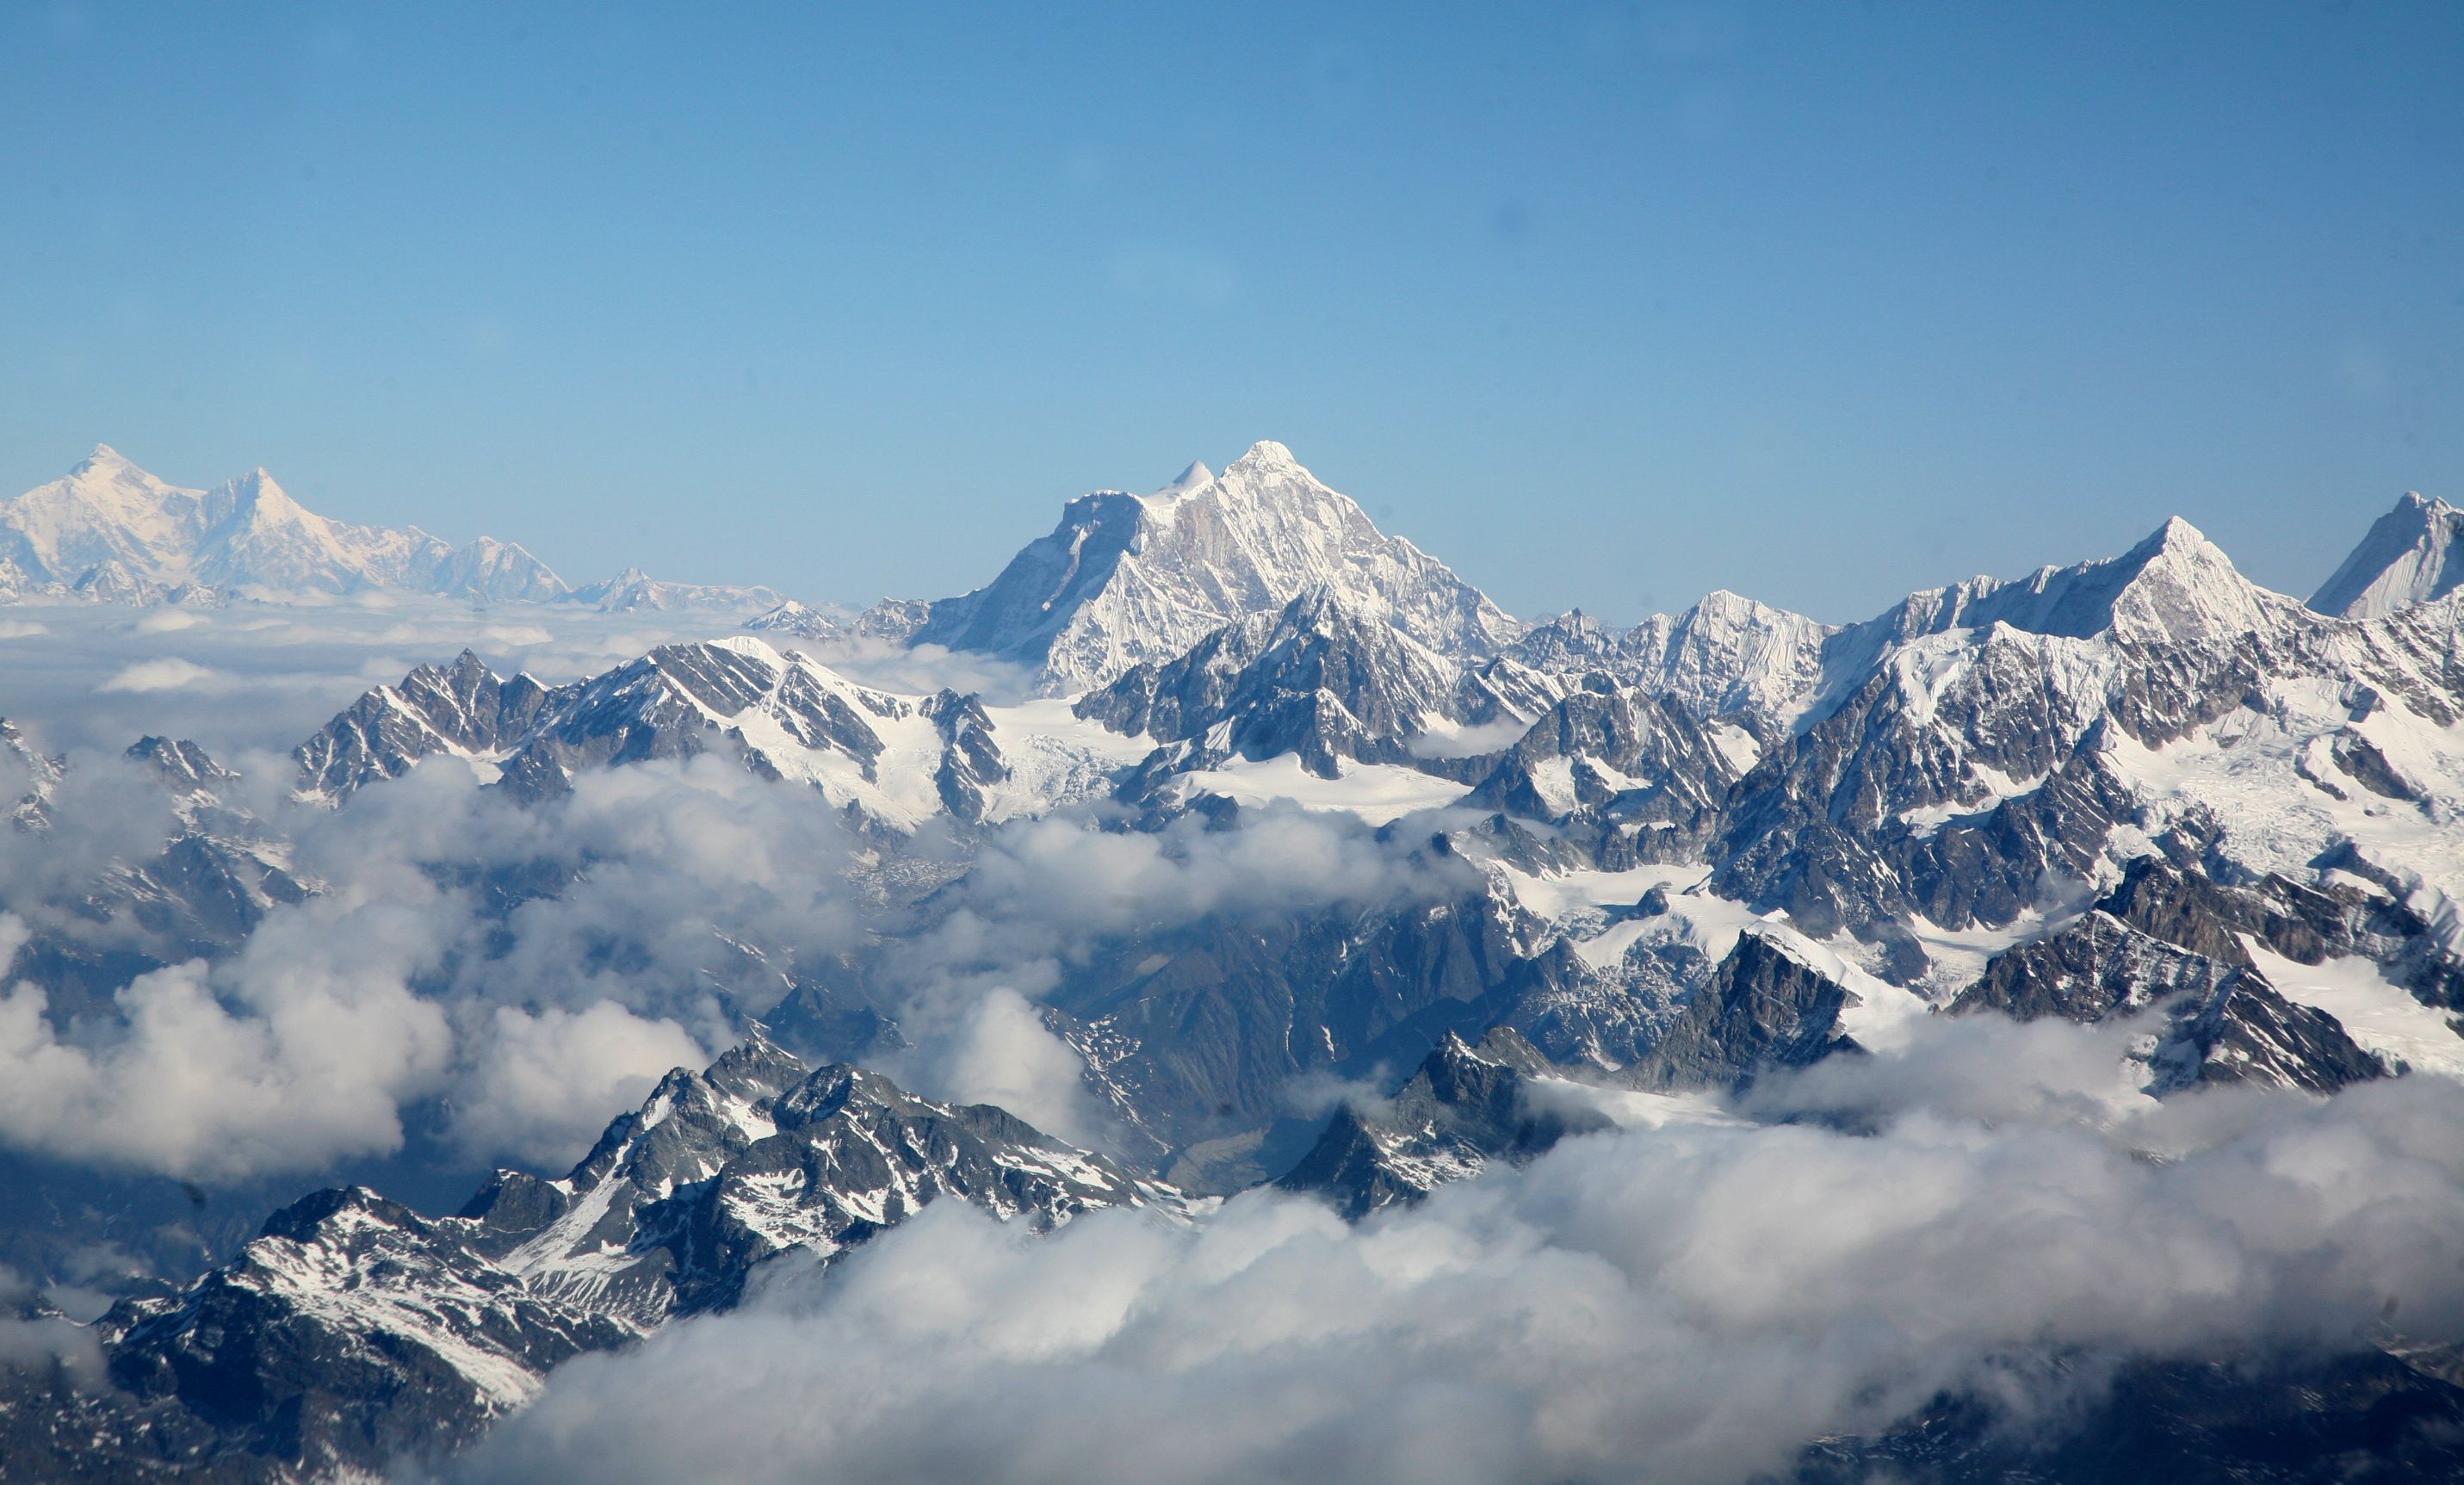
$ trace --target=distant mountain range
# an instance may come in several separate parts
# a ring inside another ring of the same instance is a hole
[[[635,569],[577,590],[519,545],[482,536],[458,548],[415,527],[366,527],[332,520],[300,507],[262,467],[208,491],[175,487],[135,466],[107,445],[98,447],[64,477],[0,503],[0,602],[77,597],[113,602],[215,601],[233,597],[281,600],[385,589],[494,602],[580,602],[612,610],[715,607],[752,610],[775,606],[781,599],[769,589],[658,583]]]

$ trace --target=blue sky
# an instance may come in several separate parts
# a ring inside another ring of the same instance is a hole
[[[1522,614],[1577,605],[1625,620],[1724,585],[1837,621],[1867,614],[1911,587],[2118,551],[2173,512],[2202,525],[2258,579],[2304,594],[2403,489],[2464,495],[2464,6],[1910,6],[1750,7],[378,8],[0,8],[0,489],[51,479],[99,438],[173,479],[205,484],[260,462],[328,514],[520,539],[578,581],[636,560],[661,574],[850,601],[973,587],[1085,488],[1160,485],[1192,456],[1218,464],[1268,436]]]

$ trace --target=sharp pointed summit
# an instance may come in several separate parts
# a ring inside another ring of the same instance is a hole
[[[1254,444],[1238,458],[1226,472],[1274,470],[1296,471],[1305,475],[1309,472],[1301,466],[1289,448],[1282,443],[1271,440],[1261,440]]]
[[[1171,660],[1209,632],[1248,616],[1273,612],[1313,586],[1330,586],[1433,651],[1467,658],[1492,656],[1520,627],[1478,591],[1407,541],[1380,533],[1356,503],[1317,481],[1282,444],[1262,440],[1215,477],[1199,464],[1155,497],[1099,491],[1068,503],[1056,529],[1021,551],[991,584],[973,593],[926,604],[900,605],[896,616],[913,641],[992,655],[1034,668],[1042,694],[1067,696],[1108,684],[1138,664]]]
[[[1986,629],[1998,622],[2030,633],[2082,639],[2106,634],[2123,640],[2155,643],[2220,643],[2276,625],[2285,610],[2299,606],[2247,580],[2223,552],[2189,522],[2175,515],[2121,557],[2040,569],[2026,579],[2009,581],[1987,578],[1914,594],[1881,616],[1848,632],[1864,637],[1863,650],[1953,629]]]
[[[2409,606],[2444,598],[2464,582],[2464,564],[2451,561],[2459,528],[2464,528],[2464,513],[2445,501],[2409,491],[2388,513],[2378,519],[2342,564],[2309,600],[2311,609],[2333,616],[2361,620],[2380,618]]]
[[[1217,474],[1203,461],[1193,461],[1170,482],[1154,492],[1156,497],[1179,495],[1200,489],[1214,482]]]

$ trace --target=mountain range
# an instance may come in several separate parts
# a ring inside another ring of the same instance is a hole
[[[2307,603],[2251,583],[2197,529],[2173,518],[2118,557],[1920,591],[1862,622],[1831,626],[1727,593],[1626,628],[1573,613],[1523,623],[1309,474],[1281,445],[1259,443],[1218,475],[1199,465],[1155,494],[1089,493],[978,591],[843,617],[781,600],[740,626],[565,680],[502,673],[473,648],[351,697],[293,750],[279,791],[254,791],[191,741],[146,736],[125,762],[172,803],[173,833],[137,860],[78,855],[75,768],[20,728],[0,734],[29,780],[11,840],[57,863],[11,968],[61,1031],[91,1037],[137,977],[194,958],[219,963],[329,885],[297,870],[291,844],[419,777],[494,793],[545,840],[591,781],[720,766],[846,825],[849,856],[787,868],[844,888],[853,928],[826,963],[753,928],[660,925],[706,940],[703,1004],[737,1043],[702,1069],[678,1068],[561,1175],[501,1170],[450,1216],[350,1186],[294,1200],[243,1243],[84,1326],[110,1386],[60,1365],[0,1368],[2,1478],[343,1478],[452,1452],[523,1407],[565,1361],[737,1306],[792,1263],[829,1264],[944,1197],[1043,1231],[1111,1207],[1182,1229],[1256,1186],[1311,1196],[1368,1231],[1439,1192],[1607,1131],[1861,1117],[1772,1107],[1770,1090],[1905,1046],[1917,1027],[2072,1026],[2109,1037],[2111,1100],[2144,1108],[2236,1090],[2315,1101],[2464,1072],[2464,601],[2445,573],[2453,509],[2407,495]],[[2330,1480],[2453,1461],[2464,1390],[2450,1356],[2388,1322],[2282,1370],[2177,1354],[2115,1358],[2135,1454],[2084,1457],[2002,1429],[1991,1389],[1937,1399],[1876,1436],[1806,1441],[1795,1479],[2170,1478],[2195,1433],[2214,1478]],[[174,491],[103,452],[6,509],[19,589],[124,599],[405,587],[510,602],[572,601],[526,553],[319,522],[257,475],[214,492]],[[1092,1149],[1062,1142],[1001,1108],[920,1097],[881,1068],[933,1063],[954,990],[998,976],[1069,1058]],[[483,905],[464,954],[510,975],[527,915],[601,869],[592,850],[484,864],[443,840],[417,865]],[[967,651],[1021,667],[1024,699],[866,685],[838,646],[852,639]],[[1288,840],[1177,896],[1139,890],[1260,839]],[[2200,1418],[2298,1417],[2298,1432],[2197,1432]],[[610,967],[643,956],[619,924],[589,950]],[[637,573],[594,600],[656,601]],[[1086,863],[1108,852],[1144,863],[1112,879]]]
[[[782,601],[772,590],[659,583],[635,569],[577,590],[519,545],[483,536],[458,547],[415,527],[367,527],[329,519],[300,507],[262,467],[208,491],[176,487],[135,466],[108,445],[99,445],[62,478],[0,503],[0,602],[70,598],[129,603],[218,601],[233,597],[291,600],[370,591],[400,591],[491,602],[575,601],[612,610],[728,607],[751,611]]]

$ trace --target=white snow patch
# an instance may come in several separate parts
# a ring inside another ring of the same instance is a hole
[[[2402,988],[2387,981],[2374,963],[2359,957],[2334,958],[2317,966],[2304,965],[2270,951],[2246,937],[2245,942],[2261,973],[2287,998],[2332,1015],[2359,1045],[2396,1059],[2415,1071],[2464,1079],[2464,1037],[2450,1027],[2447,1013],[2423,1004]]]
[[[1442,807],[1458,800],[1467,790],[1461,784],[1400,766],[1344,762],[1340,778],[1325,779],[1305,771],[1296,755],[1285,754],[1260,762],[1237,758],[1217,769],[1183,775],[1186,788],[1221,794],[1247,807],[1287,801],[1311,810],[1353,813],[1372,824],[1382,824],[1417,811]]]

